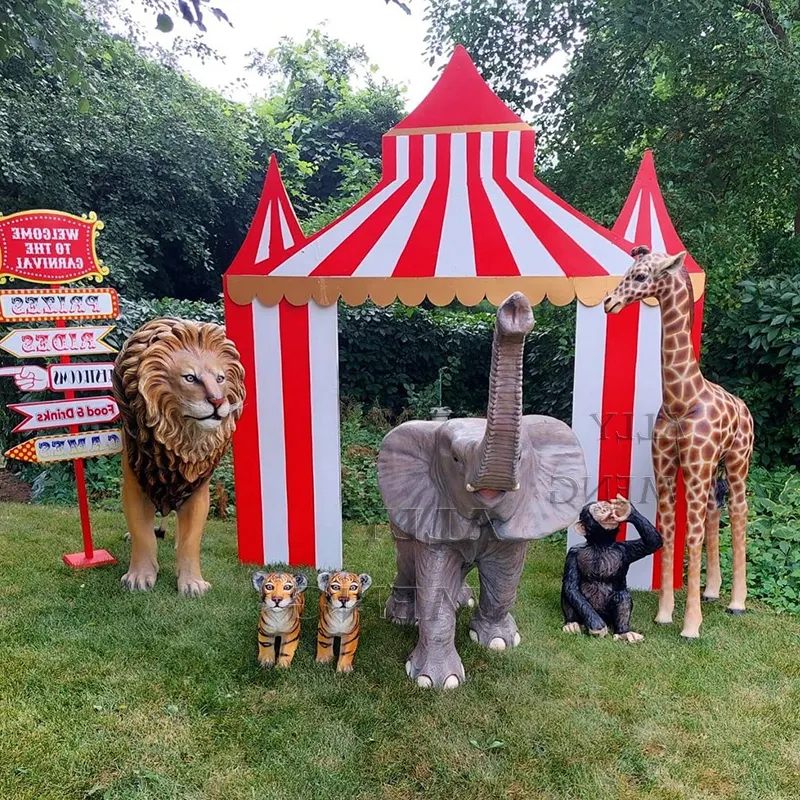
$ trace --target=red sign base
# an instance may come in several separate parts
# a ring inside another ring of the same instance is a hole
[[[84,552],[67,554],[62,557],[63,562],[68,566],[75,569],[94,567],[115,564],[117,563],[116,559],[107,551],[103,549],[94,550],[93,556],[89,559]]]

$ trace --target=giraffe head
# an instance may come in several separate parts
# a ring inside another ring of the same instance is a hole
[[[625,274],[616,288],[604,300],[605,313],[616,314],[632,303],[650,297],[660,297],[662,291],[670,285],[675,276],[679,275],[683,269],[686,252],[684,251],[676,255],[669,255],[661,253],[651,253],[648,247],[640,246],[631,251],[635,261]]]

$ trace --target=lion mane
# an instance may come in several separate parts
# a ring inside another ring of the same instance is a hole
[[[159,318],[144,324],[129,337],[116,360],[113,378],[113,391],[120,410],[125,451],[130,466],[142,489],[162,515],[180,507],[211,475],[223,456],[240,416],[245,395],[244,370],[235,347],[219,325],[171,318]],[[170,377],[174,354],[183,350],[212,352],[224,365],[231,412],[215,430],[203,430],[188,424],[170,387]]]

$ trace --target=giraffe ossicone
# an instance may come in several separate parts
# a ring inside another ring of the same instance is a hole
[[[744,401],[704,378],[695,355],[691,337],[695,301],[692,286],[685,264],[686,251],[673,255],[651,252],[644,246],[632,250],[634,261],[617,286],[604,300],[605,313],[616,314],[632,303],[654,297],[661,307],[662,339],[662,402],[653,431],[652,453],[658,500],[659,524],[663,539],[661,592],[656,622],[671,623],[674,609],[673,573],[675,534],[675,488],[679,469],[686,485],[688,566],[686,607],[682,635],[687,638],[698,638],[702,621],[700,580],[702,547],[705,539],[707,552],[707,580],[704,599],[718,599],[722,582],[719,563],[719,524],[722,504],[716,488],[720,470],[726,474],[733,553],[732,593],[728,611],[735,614],[745,611],[746,590],[746,482],[753,446],[753,419]]]

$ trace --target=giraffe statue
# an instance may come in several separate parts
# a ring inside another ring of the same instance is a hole
[[[753,445],[753,418],[744,402],[702,376],[691,341],[694,304],[692,284],[684,264],[686,252],[675,255],[652,253],[645,246],[633,249],[634,262],[614,291],[604,299],[605,313],[617,314],[631,303],[651,297],[660,303],[662,324],[662,403],[653,429],[652,453],[658,500],[659,525],[663,538],[661,589],[656,623],[671,623],[674,609],[673,572],[675,524],[674,498],[678,469],[682,471],[686,487],[688,564],[687,596],[682,637],[698,638],[702,620],[701,603],[701,557],[703,541],[707,539],[707,575],[703,600],[718,600],[721,584],[719,560],[719,523],[721,502],[717,496],[717,476],[720,466],[726,475],[729,494],[728,502],[733,549],[732,598],[727,610],[733,614],[745,613],[746,585],[746,482]]]

